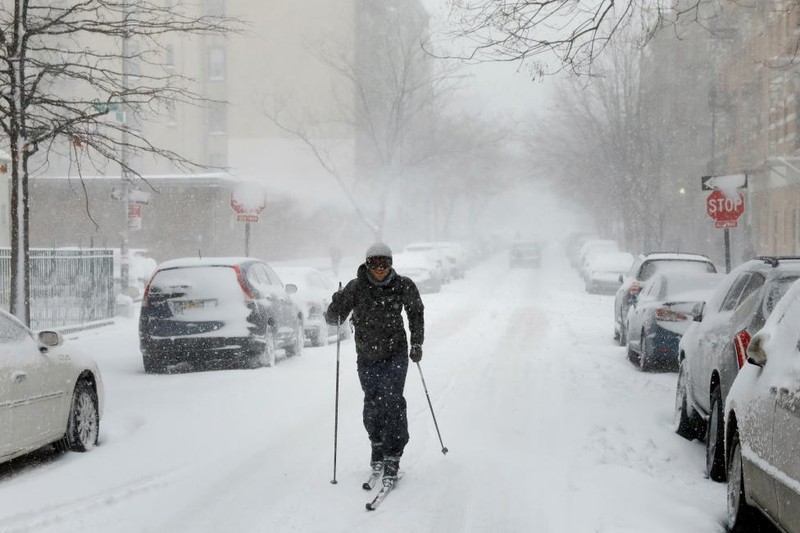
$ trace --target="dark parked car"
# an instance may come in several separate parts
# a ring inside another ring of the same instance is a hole
[[[704,255],[667,252],[652,252],[645,254],[640,254],[635,260],[628,273],[620,277],[620,284],[615,294],[614,311],[614,337],[622,347],[627,344],[627,333],[625,329],[628,310],[634,298],[641,289],[642,283],[646,281],[657,272],[676,270],[683,272],[698,272],[717,273],[716,268],[711,260]]]
[[[726,401],[725,443],[727,467],[728,530],[735,533],[766,530],[760,528],[765,516],[787,533],[800,533],[800,454],[800,341],[800,282],[795,282],[777,305],[761,330],[755,334],[747,349],[747,361],[737,375]]]
[[[301,354],[304,342],[302,313],[289,296],[298,289],[292,284],[285,286],[271,267],[261,260],[246,258],[188,258],[171,260],[159,265],[144,291],[139,326],[140,345],[145,372],[163,372],[178,364],[219,366],[225,368],[271,366],[275,364],[277,349],[283,348],[287,356]]]
[[[638,363],[643,372],[656,367],[672,370],[676,368],[679,340],[692,322],[693,312],[698,303],[706,301],[723,278],[724,274],[698,273],[689,273],[674,271],[669,271],[653,275],[645,284],[629,310],[627,320],[627,350],[630,361]]]
[[[733,382],[747,358],[746,351],[752,336],[763,327],[776,305],[792,283],[800,277],[800,258],[762,257],[741,264],[725,277],[704,306],[697,311],[693,323],[683,336],[679,344],[678,362],[679,366],[675,406],[675,428],[677,433],[688,438],[706,437],[706,472],[711,479],[722,482],[725,478],[723,408]]]
[[[509,265],[511,268],[520,267],[529,267],[538,268],[541,263],[541,254],[542,244],[537,241],[516,241],[512,243],[509,255]]]

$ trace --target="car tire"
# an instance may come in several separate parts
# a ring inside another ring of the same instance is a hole
[[[726,480],[724,449],[724,429],[721,394],[718,386],[713,389],[711,396],[711,407],[705,436],[706,446],[706,473],[708,477],[714,481],[722,482]]]
[[[676,391],[674,416],[673,421],[674,431],[680,436],[688,440],[693,440],[701,437],[699,418],[696,412],[688,406],[688,378],[685,359],[682,359],[679,364]]]
[[[317,347],[324,346],[328,344],[328,329],[327,324],[323,324],[317,331],[315,335],[312,336],[312,340],[311,345]]]
[[[277,348],[275,334],[270,325],[268,325],[264,336],[264,344],[256,354],[251,359],[250,368],[271,367],[275,366],[276,362],[276,356]]]
[[[643,329],[640,338],[640,353],[638,358],[638,362],[640,371],[645,372],[649,372],[652,366],[651,359],[648,355],[648,345],[647,340],[646,333]]]
[[[622,316],[620,315],[619,337],[618,341],[620,346],[625,346],[627,343],[627,334],[625,326],[625,322]]]
[[[60,446],[63,449],[78,452],[87,452],[97,445],[99,434],[99,413],[97,393],[88,380],[82,378],[76,384],[73,394],[68,417],[67,429]]]
[[[300,356],[302,352],[304,345],[304,329],[302,321],[298,321],[298,323],[295,328],[294,336],[292,340],[285,350],[287,357]]]
[[[766,521],[758,510],[748,504],[746,500],[746,487],[744,483],[740,440],[738,430],[733,436],[731,443],[731,453],[727,471],[728,482],[727,487],[727,512],[728,532],[733,533],[743,533],[753,531],[760,531],[760,528]]]

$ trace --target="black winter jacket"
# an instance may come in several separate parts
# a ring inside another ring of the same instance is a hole
[[[410,278],[399,275],[393,269],[383,282],[378,282],[369,275],[366,267],[363,263],[358,269],[356,278],[350,281],[341,291],[334,294],[326,313],[326,318],[329,323],[336,324],[339,316],[344,319],[352,310],[353,314],[352,320],[355,330],[355,341],[358,360],[365,362],[386,359],[395,356],[408,354],[408,345],[401,311],[405,309],[408,318],[411,344],[424,344],[424,306],[416,286]]]

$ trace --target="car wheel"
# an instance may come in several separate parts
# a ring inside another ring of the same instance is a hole
[[[673,421],[674,431],[679,435],[689,440],[697,439],[700,435],[698,417],[694,410],[689,411],[687,396],[688,379],[685,358],[679,362],[678,377],[676,391],[674,415]]]
[[[734,434],[731,444],[731,454],[727,474],[728,479],[727,488],[727,509],[728,531],[732,533],[741,533],[759,530],[760,525],[765,521],[757,510],[748,504],[746,500],[746,488],[744,484],[740,439],[738,431]]]
[[[62,443],[62,448],[77,452],[85,452],[90,450],[97,444],[99,433],[99,414],[97,394],[91,384],[86,380],[80,380],[76,384],[73,394],[68,420],[66,433]]]
[[[640,344],[639,365],[641,372],[647,372],[651,370],[651,363],[650,358],[648,355],[648,345],[647,341],[646,332],[642,330],[640,338]]]
[[[328,328],[326,324],[323,324],[317,332],[312,338],[311,344],[315,347],[324,346],[328,344]]]
[[[625,326],[625,322],[622,316],[620,315],[619,338],[619,345],[624,347],[627,343],[627,334]]]
[[[294,337],[290,345],[285,348],[287,356],[297,356],[301,355],[304,345],[304,328],[302,322],[303,321],[299,321],[295,328]]]
[[[250,361],[250,368],[271,367],[275,366],[277,349],[275,335],[270,325],[267,325],[267,327],[264,338],[264,344],[260,351],[253,356]]]
[[[719,387],[715,387],[712,393],[712,397],[710,414],[706,431],[706,473],[710,479],[720,482],[725,481],[725,467],[724,456],[722,402]]]

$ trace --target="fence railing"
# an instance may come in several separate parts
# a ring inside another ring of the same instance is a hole
[[[35,330],[76,326],[112,319],[115,313],[113,249],[30,249],[30,300],[31,328]],[[10,303],[11,248],[0,248],[0,306],[8,312]]]

